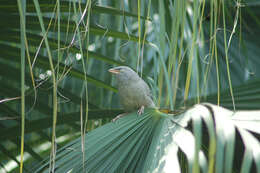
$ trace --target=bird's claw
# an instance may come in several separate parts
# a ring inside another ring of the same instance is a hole
[[[140,115],[144,113],[144,106],[141,106],[139,110],[137,112],[138,115]]]
[[[128,113],[124,113],[117,115],[113,120],[112,118],[112,122],[115,122],[116,121],[127,114]]]
[[[127,115],[127,113],[123,113],[118,115],[113,119],[112,118],[112,122],[114,122],[126,115]],[[137,114],[140,115],[144,113],[144,106],[141,106],[139,110],[138,108]]]

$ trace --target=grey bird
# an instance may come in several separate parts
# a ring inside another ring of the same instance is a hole
[[[136,72],[130,68],[126,66],[120,66],[113,68],[109,69],[109,72],[115,74],[117,82],[118,91],[120,102],[126,112],[130,112],[136,110],[137,110],[138,115],[140,115],[144,112],[144,108],[146,107],[150,107],[154,108],[155,107],[150,90],[148,86],[142,78],[140,78]],[[126,113],[119,115],[115,118],[111,121],[115,121],[126,114]]]

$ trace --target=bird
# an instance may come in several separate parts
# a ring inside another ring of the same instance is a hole
[[[145,107],[154,108],[155,108],[155,105],[153,101],[152,96],[150,89],[144,80],[133,70],[130,67],[126,66],[120,66],[109,69],[108,71],[116,76],[116,82],[118,89],[118,93],[120,102],[123,107],[124,111],[126,111],[126,113],[120,114],[112,120],[113,122],[120,118],[124,116],[129,112],[136,110],[138,110],[137,113],[139,115],[143,114],[144,110]]]

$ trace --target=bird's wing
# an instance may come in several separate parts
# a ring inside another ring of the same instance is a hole
[[[153,97],[150,89],[146,82],[142,80],[143,85],[142,83],[142,85],[144,90],[145,97],[147,98],[147,101],[149,105],[149,107],[154,107],[155,105],[153,101]]]
[[[145,90],[146,95],[150,97],[152,100],[152,94],[150,89],[146,82],[142,80],[142,82],[145,84],[143,85]]]

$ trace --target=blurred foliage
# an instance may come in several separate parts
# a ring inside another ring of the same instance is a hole
[[[196,103],[209,102],[234,110],[260,110],[260,69],[259,50],[260,22],[259,3],[255,0],[238,0],[232,1],[216,0],[150,1],[109,1],[97,0],[66,1],[50,0],[41,1],[35,0],[21,0],[15,1],[1,0],[0,5],[0,110],[0,161],[1,171],[18,171],[20,163],[21,143],[24,138],[24,172],[30,172],[30,165],[37,165],[47,156],[55,157],[53,152],[58,148],[89,131],[107,123],[115,116],[121,112],[115,86],[115,81],[107,71],[110,67],[120,65],[128,65],[137,71],[151,87],[155,101],[158,107],[169,112],[181,112],[186,110]],[[20,130],[24,128],[24,133]]]

